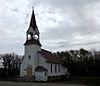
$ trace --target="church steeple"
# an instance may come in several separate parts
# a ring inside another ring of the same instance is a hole
[[[35,16],[33,7],[32,10],[32,14],[31,18],[30,25],[29,27],[33,28],[35,30],[37,27]]]
[[[34,9],[32,9],[32,14],[30,23],[29,28],[27,31],[27,40],[34,39],[38,40],[39,42],[39,34],[40,34],[37,26],[35,16]]]
[[[27,35],[26,39],[27,37],[25,45],[28,44],[36,44],[41,45],[39,39],[39,34],[40,34],[37,26],[35,16],[34,9],[32,9],[32,12],[30,24],[28,29],[26,33],[27,33],[26,37]]]

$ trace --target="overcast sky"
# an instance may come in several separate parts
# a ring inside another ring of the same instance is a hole
[[[18,54],[23,54],[24,50],[24,46],[23,45],[26,39],[26,30],[28,29],[30,21],[32,10],[32,6],[34,6],[35,13],[36,17],[37,25],[40,31],[40,38],[43,49],[44,48],[51,51],[58,51],[83,48],[89,49],[93,48],[100,49],[100,0],[0,0],[0,53],[7,53],[14,52]]]

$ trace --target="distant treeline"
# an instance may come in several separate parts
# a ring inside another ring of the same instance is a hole
[[[8,54],[4,54],[0,55],[0,76],[14,76],[19,75],[20,71],[20,67],[21,61],[22,56],[18,55],[14,53],[10,53]]]
[[[70,74],[70,76],[78,76],[76,77],[83,76],[100,76],[100,51],[96,51],[95,49],[88,50],[81,48],[83,49],[77,50],[72,50],[60,52],[55,53],[56,55],[60,57],[60,59],[65,63],[63,64],[67,69],[68,67],[68,71]]]
[[[83,49],[77,50],[72,50],[60,52],[55,53],[63,62],[65,64],[63,64],[67,69],[68,67],[68,71],[70,74],[70,76],[79,76],[77,77],[84,76],[100,76],[100,51],[96,51],[95,49],[88,50],[81,48]],[[11,54],[4,54],[0,55],[0,59],[1,59],[0,61],[2,65],[0,69],[0,76],[14,76],[18,75],[19,76],[20,71],[20,67],[22,56],[18,55],[14,53],[9,53]]]

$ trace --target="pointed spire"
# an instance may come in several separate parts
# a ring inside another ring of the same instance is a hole
[[[34,11],[34,7],[32,7],[32,13],[30,25],[29,27],[33,28],[35,30],[37,27],[35,16]]]

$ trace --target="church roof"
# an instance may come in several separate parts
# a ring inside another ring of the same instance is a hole
[[[47,71],[47,69],[41,66],[39,66],[34,70],[37,71]]]
[[[40,52],[42,56],[46,59],[48,60],[46,61],[50,63],[63,64],[59,57],[57,57],[57,56],[53,54],[49,51],[42,49],[41,48],[41,52]]]
[[[41,46],[42,46],[40,42],[38,40],[32,39],[30,40],[25,40],[27,41],[23,44],[26,45],[35,44]]]
[[[31,27],[35,30],[37,27],[36,21],[35,17],[34,10],[32,10],[32,14],[30,23],[30,27]]]

